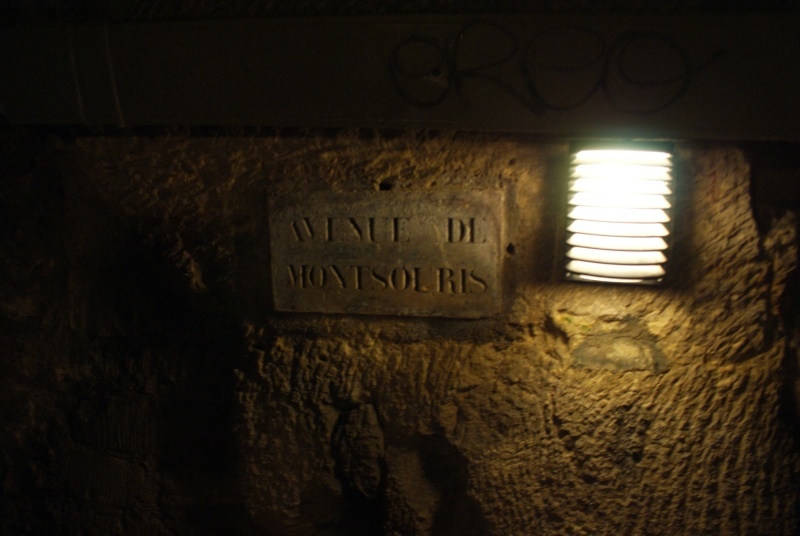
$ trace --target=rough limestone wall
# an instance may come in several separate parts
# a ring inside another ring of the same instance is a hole
[[[208,307],[201,307],[175,281],[172,259],[140,237],[144,219],[131,226],[121,225],[113,205],[104,204],[92,190],[95,185],[85,180],[66,180],[63,171],[74,172],[72,143],[41,130],[1,127],[0,132],[0,438],[0,535],[83,535],[240,534],[246,529],[247,521],[237,479],[235,438],[232,432],[232,368],[242,352],[238,324]]]
[[[774,218],[760,235],[751,214],[748,165],[742,152],[732,147],[682,146],[685,180],[677,201],[681,212],[673,284],[662,289],[568,284],[557,279],[558,183],[549,175],[566,148],[519,137],[447,133],[293,132],[256,137],[78,138],[66,182],[74,229],[113,224],[126,239],[98,230],[108,243],[86,242],[88,262],[71,255],[77,267],[96,264],[108,248],[139,247],[155,258],[144,273],[158,272],[183,305],[145,323],[155,335],[143,343],[151,368],[179,364],[176,371],[155,369],[143,375],[156,385],[141,390],[142,402],[128,396],[120,403],[163,421],[155,404],[178,400],[187,407],[176,419],[203,419],[229,393],[235,403],[206,427],[201,423],[189,430],[235,431],[239,463],[203,480],[179,475],[164,479],[158,446],[144,449],[152,459],[135,459],[153,473],[134,497],[110,497],[111,506],[158,510],[158,500],[237,508],[253,533],[285,535],[350,534],[794,534],[798,526],[798,456],[784,387],[786,340],[778,303],[796,259],[794,220],[789,213]],[[380,182],[395,190],[504,189],[508,192],[506,273],[509,311],[495,319],[475,320],[274,313],[270,306],[267,198],[273,193],[320,190],[379,192]],[[205,496],[191,489],[193,483],[213,483]],[[131,310],[152,313],[154,308],[134,304]],[[96,285],[84,267],[86,290]],[[203,459],[190,466],[202,472]]]
[[[52,525],[60,522],[59,515],[46,505],[59,501],[60,488],[52,474],[63,472],[59,455],[62,451],[54,444],[68,436],[66,418],[62,411],[65,364],[65,327],[66,269],[62,228],[64,205],[56,159],[49,157],[46,139],[40,136],[11,134],[2,129],[0,133],[0,534],[31,534],[36,518]]]

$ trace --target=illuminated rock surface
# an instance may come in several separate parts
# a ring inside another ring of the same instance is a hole
[[[2,325],[4,494],[0,530],[12,533],[70,527],[92,534],[223,533],[297,535],[366,534],[794,534],[798,526],[795,363],[787,331],[794,319],[782,296],[796,259],[794,216],[776,209],[758,229],[752,213],[748,162],[740,149],[684,144],[678,150],[686,171],[676,203],[681,213],[669,285],[659,289],[560,283],[556,239],[563,211],[555,203],[561,186],[546,175],[547,164],[565,153],[565,147],[520,137],[418,132],[394,134],[363,132],[273,134],[256,137],[83,137],[64,143],[11,139],[4,158]],[[328,190],[381,193],[381,185],[394,191],[505,190],[508,203],[504,274],[506,313],[485,320],[272,312],[267,198],[276,193]],[[33,164],[26,151],[39,150]]]

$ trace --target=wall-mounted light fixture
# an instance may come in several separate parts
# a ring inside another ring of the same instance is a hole
[[[616,146],[610,144],[581,148],[573,152],[569,179],[566,261],[566,277],[571,280],[634,284],[658,284],[664,280],[669,250],[672,215],[672,153],[668,147],[638,146],[634,145]]]

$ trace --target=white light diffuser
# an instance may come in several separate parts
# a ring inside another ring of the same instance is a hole
[[[662,282],[665,275],[672,214],[672,154],[667,151],[647,149],[625,149],[603,148],[580,150],[573,154],[569,189],[566,264],[567,278],[574,280],[635,284],[654,284]]]

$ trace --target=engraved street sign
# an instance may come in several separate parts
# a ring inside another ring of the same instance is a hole
[[[475,191],[471,192],[372,192],[351,193],[319,192],[279,196],[270,199],[271,266],[275,309],[283,311],[440,316],[474,318],[492,315],[500,311],[502,292],[501,280],[503,196],[501,191]]]

